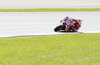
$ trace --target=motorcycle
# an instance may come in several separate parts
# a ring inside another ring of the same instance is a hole
[[[80,20],[77,21],[77,22],[74,21],[72,25],[70,22],[67,22],[67,24],[69,27],[70,28],[66,31],[65,28],[66,30],[66,23],[65,22],[61,22],[60,20],[61,25],[60,25],[55,28],[54,29],[55,32],[73,32],[77,32],[77,31],[81,26],[81,24],[83,20],[78,21]]]
[[[65,31],[66,27],[66,23],[63,23],[55,28],[54,29],[55,32],[78,32],[73,29],[76,28],[78,24],[80,24],[81,26],[82,21],[79,23],[75,23],[74,25],[69,26],[69,30]]]

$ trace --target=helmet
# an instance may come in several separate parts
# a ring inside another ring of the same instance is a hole
[[[70,18],[68,16],[65,18]]]

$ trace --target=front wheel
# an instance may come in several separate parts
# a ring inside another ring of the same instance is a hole
[[[64,29],[64,26],[62,25],[57,26],[54,30],[56,32]]]

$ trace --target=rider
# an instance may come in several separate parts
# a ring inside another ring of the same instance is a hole
[[[59,22],[63,23],[62,22],[64,23],[66,28],[65,27],[65,31],[68,31],[70,29],[68,28],[72,26],[72,29],[75,31],[77,31],[81,26],[80,20],[81,22],[80,18],[79,20],[67,17]]]

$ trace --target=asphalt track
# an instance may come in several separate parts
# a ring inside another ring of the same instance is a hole
[[[7,37],[18,36],[37,35],[48,35],[63,34],[70,34],[68,33],[54,32],[54,28],[59,25],[60,25],[60,22],[59,21],[67,16],[72,17],[77,19],[81,19],[83,20],[82,25],[82,26],[79,30],[79,32],[88,33],[100,33],[100,12],[1,12],[0,15],[0,37]]]

